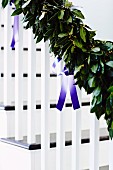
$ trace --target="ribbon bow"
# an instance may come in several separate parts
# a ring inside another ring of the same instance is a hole
[[[61,111],[62,111],[66,97],[68,87],[69,85],[70,94],[73,107],[74,110],[80,108],[79,100],[78,99],[77,92],[74,80],[74,76],[73,74],[69,74],[69,72],[65,66],[64,65],[63,71],[56,75],[63,75],[62,83],[61,88],[60,94],[57,105],[56,106],[57,109]],[[59,58],[57,58],[54,63],[53,62],[52,68],[55,69],[58,63],[59,63],[61,59]]]

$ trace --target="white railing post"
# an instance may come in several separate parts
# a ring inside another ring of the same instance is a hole
[[[49,139],[48,122],[48,118],[49,120],[48,114],[50,106],[49,99],[49,89],[50,73],[50,62],[49,49],[48,42],[44,43],[45,42],[42,42],[41,51],[41,170],[48,170],[48,166],[47,168],[48,162],[48,155],[49,143]]]
[[[65,140],[64,125],[64,112],[62,111],[57,110],[56,115],[57,113],[57,118],[56,123],[57,121],[56,141],[56,170],[63,170],[63,150],[65,146]],[[57,91],[56,89],[57,94],[57,98],[58,98],[60,93],[62,81],[62,76],[58,76],[57,79]],[[59,63],[59,67],[57,69],[58,74],[62,69],[63,64],[61,60],[61,63]]]
[[[80,160],[81,154],[80,155],[81,140],[81,108],[78,109],[74,111],[73,109],[72,112],[72,170],[81,170],[81,164]],[[77,92],[79,100],[80,106],[81,104],[81,91],[77,86]]]
[[[90,117],[90,159],[89,157],[90,162],[89,164],[90,168],[88,169],[93,170],[99,170],[99,120],[97,120],[96,115],[93,113],[89,113],[91,114]]]
[[[113,170],[113,139],[111,140],[110,138],[109,145],[109,170]]]
[[[22,130],[23,126],[21,125],[23,125],[22,121],[23,107],[23,96],[22,98],[23,92],[23,34],[22,36],[23,32],[22,20],[22,16],[19,16],[19,39],[15,44],[15,138],[16,140],[20,140],[23,139],[23,133],[22,135],[23,128]]]
[[[27,142],[30,143],[35,143],[35,109],[36,105],[35,96],[35,86],[36,70],[36,49],[35,40],[33,38],[33,34],[31,29],[29,29],[28,32],[28,113],[27,120],[28,118],[27,125],[28,125],[27,130],[28,131],[27,134]]]
[[[11,10],[10,6],[7,6],[4,10],[4,105],[10,105],[11,103],[10,98],[10,94],[11,82],[10,84],[11,78],[10,64],[11,50],[12,50],[10,46],[11,40],[12,27],[11,22],[12,24],[11,19]]]

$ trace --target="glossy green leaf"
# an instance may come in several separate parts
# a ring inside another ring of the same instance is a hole
[[[61,33],[57,36],[60,38],[62,38],[68,36],[68,34],[66,33]]]
[[[113,68],[113,61],[109,61],[105,64],[108,66]]]
[[[69,35],[73,35],[73,28],[72,26],[70,33],[69,31]]]
[[[97,97],[101,92],[101,88],[99,87],[98,87],[93,91],[93,95]]]
[[[74,46],[72,46],[71,49],[71,53],[75,52],[74,51]]]
[[[112,140],[113,137],[113,129],[111,127],[109,130],[109,135]]]
[[[111,86],[108,88],[108,92],[113,92],[113,86]]]
[[[98,64],[95,65],[94,64],[91,68],[91,71],[94,73],[96,73],[98,68]]]
[[[90,80],[89,78],[89,82],[88,80],[89,87],[95,87],[95,80],[93,76]]]
[[[86,30],[82,25],[80,28],[80,36],[85,43],[86,41]]]
[[[2,0],[2,6],[4,9],[7,5],[9,1],[10,0]]]
[[[98,47],[94,47],[96,48],[92,48],[91,51],[95,52],[99,52],[100,50],[100,48]]]
[[[82,48],[83,46],[81,42],[79,42],[76,38],[73,43],[75,43],[73,44],[79,48]]]
[[[58,19],[61,19],[59,20],[63,19],[64,15],[64,10],[61,10],[58,15]]]
[[[85,18],[81,11],[77,9],[74,9],[73,12],[74,13],[76,17],[83,19]]]
[[[22,8],[19,8],[15,10],[12,14],[12,16],[15,16],[21,14],[23,12]]]
[[[106,42],[105,46],[106,45],[108,49],[108,50],[112,50],[113,48],[113,44],[110,42]]]
[[[72,23],[72,17],[70,16],[67,21],[67,23]]]

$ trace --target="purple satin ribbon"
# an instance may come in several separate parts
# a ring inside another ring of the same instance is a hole
[[[15,47],[15,43],[18,41],[19,37],[19,16],[17,15],[18,16],[14,16],[14,21],[13,30],[13,34],[11,44],[10,46],[13,48]],[[10,3],[11,7],[14,3],[14,0],[11,0]]]
[[[10,0],[10,5],[14,4],[14,0]]]
[[[74,79],[74,75],[69,75],[69,73],[67,69],[66,68],[65,66],[64,68],[60,74],[57,75],[63,75],[62,83],[61,88],[60,94],[57,105],[56,106],[57,109],[61,111],[62,111],[66,97],[68,87],[69,85],[70,94],[73,107],[74,110],[80,108],[80,106],[78,98],[75,84]],[[55,70],[55,68],[60,61],[62,59],[58,58],[57,58],[53,64],[52,66]]]
[[[14,23],[13,30],[13,34],[12,38],[11,47],[14,48],[15,47],[15,43],[18,41],[19,37],[19,16],[18,15],[14,17]]]

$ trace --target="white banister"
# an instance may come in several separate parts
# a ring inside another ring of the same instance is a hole
[[[35,41],[33,37],[33,34],[31,29],[29,29],[28,32],[28,107],[27,124],[27,142],[30,143],[35,143],[35,109],[36,105],[35,96],[35,87],[36,71],[36,48]]]
[[[90,163],[89,161],[90,170],[99,170],[99,119],[98,121],[94,113],[90,113],[90,159],[89,157]]]
[[[81,140],[81,108],[77,109],[78,110],[72,110],[72,170],[81,170],[81,164],[80,160],[81,154],[80,155]],[[78,97],[80,106],[81,107],[81,91],[76,85],[77,93]]]
[[[48,42],[44,43],[45,42],[42,42],[41,49],[41,170],[49,170],[47,169],[48,157],[49,142],[49,138],[48,123],[49,116],[48,114],[50,105],[49,100],[49,88],[50,72],[50,59]]]
[[[4,10],[4,105],[9,105],[11,104],[10,97],[10,91],[11,85],[10,87],[11,82],[11,78],[10,65],[11,49],[12,50],[10,46],[11,41],[12,29],[11,14],[11,10],[10,6],[7,6]]]
[[[23,118],[22,120],[23,108],[23,96],[22,98],[23,92],[23,28],[22,23],[21,19],[22,21],[22,17],[20,14],[19,19],[19,39],[15,44],[15,138],[16,140],[20,140],[24,138],[23,137],[22,130],[23,132],[22,125],[23,123],[22,122]]]

